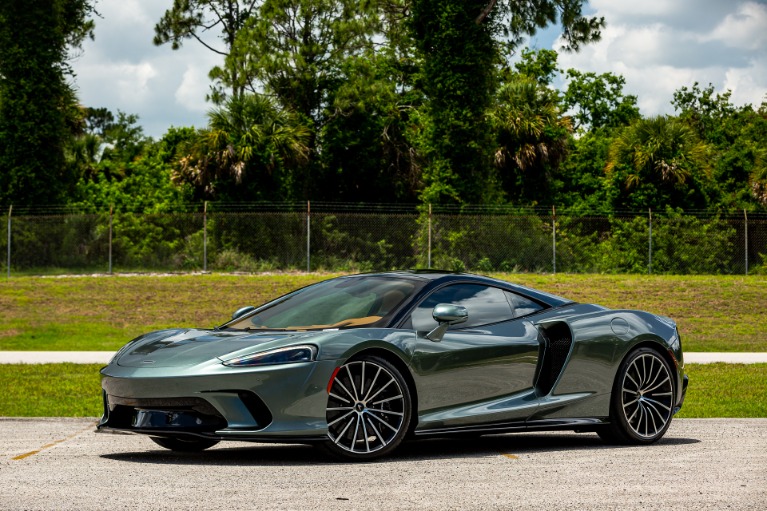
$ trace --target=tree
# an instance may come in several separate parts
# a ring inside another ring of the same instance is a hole
[[[430,162],[424,170],[425,187],[422,197],[425,201],[476,202],[484,200],[497,200],[498,195],[493,186],[486,111],[491,102],[495,80],[495,66],[499,59],[501,45],[516,48],[525,35],[534,35],[537,30],[558,22],[562,25],[567,50],[577,50],[582,44],[599,39],[604,20],[600,18],[587,18],[582,15],[583,0],[413,0],[410,25],[423,65],[422,87],[429,102],[428,112],[429,116],[426,155]]]
[[[283,106],[316,123],[325,104],[329,90],[336,86],[341,65],[349,56],[358,55],[372,47],[371,38],[376,29],[378,21],[375,5],[368,1],[346,0],[265,0],[259,12],[259,17],[250,20],[237,41],[237,52],[234,58],[242,58],[246,63],[249,91],[256,93],[262,86]]]
[[[79,47],[84,38],[92,34],[93,22],[86,19],[95,11],[87,0],[42,0],[30,3],[18,0],[7,0],[0,3],[0,46],[4,49],[0,53],[0,202],[23,204],[62,203],[71,191],[77,178],[65,163],[64,149],[66,141],[79,122],[79,113],[74,92],[66,82],[66,76],[72,74],[67,62],[69,49]]]
[[[425,187],[422,193],[422,200],[429,203],[448,202],[479,202],[492,199],[496,191],[486,173],[491,167],[491,137],[485,114],[495,85],[495,65],[498,61],[498,52],[493,38],[497,29],[491,12],[478,24],[475,19],[485,6],[484,0],[414,0],[411,21],[415,41],[422,59],[422,87],[428,102],[426,109],[429,122],[425,125],[427,142],[424,153],[428,160],[423,176]]]
[[[707,189],[710,183],[707,147],[687,125],[673,117],[660,116],[639,120],[622,130],[610,147],[606,169],[607,174],[617,187],[622,187],[616,209],[664,209],[668,206],[690,209],[705,209],[708,205]]]
[[[255,0],[174,0],[171,8],[166,10],[162,18],[155,26],[154,44],[159,46],[170,42],[173,50],[180,49],[185,39],[194,39],[209,50],[225,58],[231,56],[238,34],[245,24],[257,11],[259,3]],[[221,103],[227,96],[222,86],[229,88],[231,97],[238,97],[243,94],[247,80],[243,78],[240,63],[232,61],[223,67],[217,66],[211,70],[210,77],[216,82],[211,87],[210,99],[217,104]],[[220,29],[220,38],[224,44],[224,48],[216,47],[204,37],[204,33],[216,27]]]
[[[248,81],[247,88],[254,93],[263,91],[274,98],[281,108],[295,113],[310,130],[308,142],[308,163],[302,166],[303,174],[295,176],[300,199],[314,198],[325,177],[317,157],[321,150],[322,141],[318,138],[326,120],[323,116],[330,101],[330,96],[342,81],[342,67],[347,59],[373,49],[372,37],[381,24],[375,2],[352,0],[265,0],[259,11],[259,17],[250,19],[238,38],[234,53],[227,61],[242,61]]]
[[[278,107],[267,96],[247,94],[237,98],[229,98],[224,105],[211,111],[209,115],[209,127],[198,131],[192,143],[187,146],[174,173],[174,182],[191,184],[197,191],[198,198],[206,199],[215,198],[229,200],[292,200],[292,170],[307,162],[309,131],[294,114]]]
[[[321,199],[348,202],[380,202],[383,197],[386,202],[413,202],[417,200],[421,173],[421,159],[415,147],[414,137],[420,128],[419,109],[424,99],[417,91],[401,86],[402,81],[391,78],[400,73],[399,61],[386,52],[347,59],[342,69],[343,79],[338,88],[330,92],[328,104],[323,114],[323,126],[319,134],[322,148],[320,159],[324,172],[318,195]]]
[[[765,204],[763,189],[767,172],[767,117],[764,110],[764,103],[758,111],[750,105],[735,106],[730,102],[731,92],[716,93],[712,84],[702,90],[696,82],[691,89],[683,87],[674,93],[673,105],[679,112],[680,119],[696,132],[700,138],[712,147],[712,157],[713,177],[717,185],[716,206],[721,209],[752,209]]]
[[[592,72],[582,72],[570,68],[567,72],[568,84],[562,99],[565,110],[574,110],[575,130],[589,131],[605,127],[612,128],[625,126],[640,118],[636,95],[624,95],[623,90],[625,83],[624,77],[610,73],[597,74]]]
[[[516,75],[513,80],[501,87],[496,96],[496,101],[490,113],[491,125],[496,136],[495,164],[500,170],[500,180],[508,197],[514,200],[529,203],[550,201],[549,185],[552,175],[552,170],[556,170],[567,154],[571,124],[569,118],[561,116],[558,106],[556,92],[526,75]]]

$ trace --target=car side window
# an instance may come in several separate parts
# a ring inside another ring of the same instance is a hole
[[[510,302],[514,309],[514,313],[515,317],[520,317],[535,313],[543,309],[544,306],[526,297],[510,292],[506,292]]]
[[[513,319],[514,315],[510,305],[503,291],[497,288],[474,284],[453,284],[435,291],[419,304],[411,315],[412,328],[419,331],[429,331],[437,326],[437,322],[433,319],[432,314],[434,307],[441,303],[446,303],[464,306],[468,311],[469,319],[464,323],[453,326],[451,329],[462,329]]]

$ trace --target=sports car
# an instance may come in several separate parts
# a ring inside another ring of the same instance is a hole
[[[248,306],[237,310],[228,322],[211,329],[181,328],[144,334],[125,345],[101,372],[104,410],[98,429],[145,434],[162,447],[182,451],[202,450],[225,440],[316,444],[337,459],[368,460],[389,454],[406,439],[452,435],[477,435],[536,430],[571,430],[596,433],[610,443],[649,444],[661,439],[684,400],[687,385],[680,336],[674,320],[636,310],[615,310],[597,305],[580,303],[534,289],[478,275],[422,270],[341,276],[301,288],[258,307]]]

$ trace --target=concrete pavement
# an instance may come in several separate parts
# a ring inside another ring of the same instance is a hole
[[[269,510],[365,511],[370,510],[584,510],[767,510],[767,419],[674,419],[664,439],[650,446],[609,446],[595,435],[566,432],[508,434],[476,438],[435,439],[404,444],[390,457],[374,463],[334,463],[310,446],[223,442],[203,453],[175,453],[162,449],[144,436],[94,434],[95,419],[0,419],[0,509],[57,510]]]
[[[110,351],[0,351],[0,364],[17,364],[24,363],[28,364],[61,363],[69,362],[74,363],[101,364],[106,365],[115,353]],[[684,354],[685,363],[692,364],[703,364],[720,362],[741,364],[760,363],[767,363],[767,352],[756,353],[734,352],[690,352]]]

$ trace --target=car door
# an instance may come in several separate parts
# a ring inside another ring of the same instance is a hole
[[[477,284],[461,283],[446,286],[436,290],[422,301],[411,313],[409,326],[418,332],[412,364],[418,393],[419,427],[433,427],[474,424],[486,422],[521,420],[532,414],[536,406],[533,385],[539,354],[538,332],[531,323],[522,318],[515,318],[512,294],[496,287]],[[425,335],[437,325],[432,316],[433,307],[441,303],[461,305],[468,310],[468,321],[450,327],[440,342],[434,342]]]

